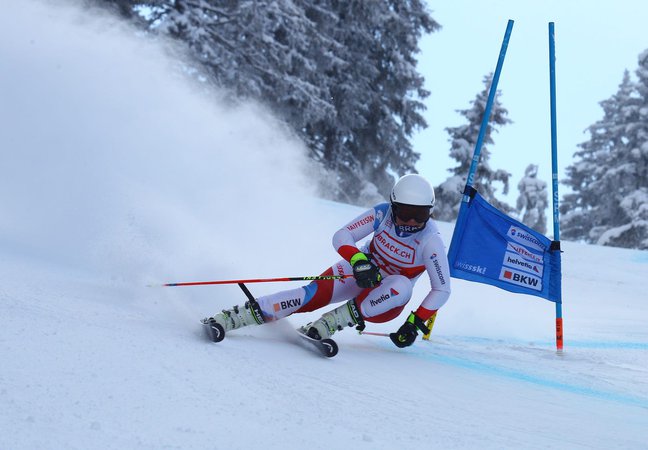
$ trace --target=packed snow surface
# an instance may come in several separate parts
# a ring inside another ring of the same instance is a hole
[[[510,293],[487,286],[453,279],[453,296],[439,314],[431,339],[400,350],[383,337],[362,336],[349,329],[335,335],[341,352],[329,360],[298,344],[293,329],[320,314],[295,315],[274,324],[237,330],[217,345],[206,341],[198,320],[245,300],[237,286],[150,288],[148,283],[316,275],[338,259],[329,242],[334,231],[362,210],[315,198],[305,149],[258,105],[227,105],[224,97],[188,82],[167,44],[153,43],[100,13],[30,2],[12,2],[0,14],[0,143],[2,175],[0,179],[0,449],[119,449],[204,448],[221,449],[568,448],[573,449],[646,448],[648,441],[648,253],[563,242],[564,353],[555,352],[553,302]],[[248,285],[256,295],[295,286],[287,282]],[[405,316],[388,323],[370,326],[369,331],[390,332],[398,328]],[[415,308],[429,287],[425,278],[418,283],[410,307]],[[445,240],[449,243],[453,225],[440,223]]]

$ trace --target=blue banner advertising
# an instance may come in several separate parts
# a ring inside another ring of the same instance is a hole
[[[469,202],[462,202],[452,239],[448,257],[452,277],[492,285],[513,292],[527,294],[544,298],[552,302],[561,303],[561,258],[559,248],[553,249],[550,241],[547,237],[503,213],[491,205],[475,191]]]

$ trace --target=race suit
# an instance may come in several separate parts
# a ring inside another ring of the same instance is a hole
[[[365,212],[337,231],[333,237],[333,247],[344,258],[325,271],[321,275],[350,275],[354,273],[349,261],[353,255],[360,251],[371,255],[373,263],[379,267],[383,279],[377,287],[364,289],[358,286],[354,278],[315,281],[305,286],[257,298],[266,320],[276,320],[296,313],[313,311],[325,306],[354,298],[364,320],[371,322],[386,322],[398,316],[411,298],[414,284],[423,272],[428,272],[431,289],[415,312],[424,321],[445,304],[450,294],[450,274],[445,248],[435,222],[430,218],[422,230],[412,233],[400,232],[393,221],[390,203],[381,203]],[[355,244],[373,233],[373,237],[359,248]]]

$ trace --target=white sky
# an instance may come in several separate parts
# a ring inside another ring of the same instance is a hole
[[[634,76],[638,55],[648,47],[648,32],[646,28],[646,3],[640,0],[595,1],[577,0],[549,0],[537,1],[493,0],[487,1],[453,0],[429,1],[432,17],[442,25],[442,30],[422,38],[419,69],[426,79],[426,87],[432,93],[426,101],[428,109],[425,115],[429,127],[415,136],[414,149],[422,155],[416,168],[436,186],[448,177],[447,169],[455,164],[449,157],[449,137],[444,128],[466,123],[454,110],[468,108],[471,100],[484,88],[482,79],[485,74],[494,71],[508,19],[515,21],[498,88],[502,93],[500,100],[514,122],[501,128],[494,136],[495,145],[491,147],[491,166],[512,172],[509,203],[513,204],[518,194],[517,185],[528,163],[540,164],[539,176],[550,185],[551,175],[550,140],[548,22],[555,22],[559,178],[564,179],[564,168],[571,163],[578,144],[587,140],[586,128],[603,116],[599,103],[616,93],[625,68]],[[564,194],[566,187],[561,184],[560,195]]]

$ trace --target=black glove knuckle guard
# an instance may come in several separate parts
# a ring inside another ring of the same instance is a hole
[[[407,322],[402,325],[396,333],[391,333],[389,336],[392,341],[397,347],[402,348],[412,345],[416,339],[417,335],[417,328],[413,323]]]
[[[353,272],[357,285],[363,288],[370,288],[379,284],[382,277],[377,266],[370,261],[363,260],[356,263],[353,267]]]

